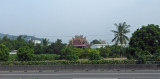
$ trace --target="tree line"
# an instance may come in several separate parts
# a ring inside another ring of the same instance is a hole
[[[130,39],[125,35],[131,31],[129,29],[130,25],[127,25],[124,21],[124,23],[115,24],[115,25],[117,28],[117,30],[112,30],[112,31],[115,35],[114,39],[111,41],[115,42],[115,45],[111,46],[107,46],[103,48],[92,49],[88,47],[82,48],[77,48],[73,46],[66,47],[64,43],[59,39],[49,45],[48,44],[48,40],[46,39],[43,40],[42,44],[37,44],[35,45],[31,42],[33,41],[26,41],[19,36],[16,40],[11,40],[6,37],[6,36],[1,39],[0,42],[0,60],[5,60],[5,61],[9,60],[7,58],[9,54],[9,50],[18,50],[17,53],[17,60],[22,61],[41,61],[41,58],[45,60],[47,60],[49,59],[46,58],[50,56],[49,60],[61,59],[64,59],[72,61],[77,61],[77,60],[82,58],[86,58],[90,60],[103,60],[103,58],[111,58],[122,57],[126,57],[130,60],[136,60],[140,62],[141,63],[145,63],[149,61],[160,61],[160,29],[158,25],[150,24],[146,26],[141,26],[143,27],[139,28],[133,33],[131,38]],[[129,43],[129,46],[125,47],[124,48],[123,44],[126,44]],[[98,43],[100,42],[94,41],[91,43]],[[120,46],[117,44],[121,44]]]
[[[0,40],[0,43],[3,48],[1,48],[2,54],[0,58],[3,58],[0,60],[4,60],[7,61],[9,56],[9,51],[14,50],[18,50],[16,60],[23,61],[34,61],[49,60],[54,59],[52,60],[59,59],[64,59],[72,61],[75,61],[79,59],[86,58],[84,59],[95,60],[100,60],[107,57],[116,57],[125,56],[120,50],[121,47],[117,45],[113,46],[107,46],[104,48],[96,49],[92,49],[89,47],[81,48],[77,48],[73,46],[67,46],[69,47],[64,46],[67,44],[61,43],[63,42],[59,39],[58,39],[54,42],[49,45],[48,44],[48,40],[44,38],[42,44],[38,44],[34,45],[35,44],[31,41],[26,41],[19,36],[16,40],[11,40],[5,36]],[[46,58],[48,57],[49,59]],[[3,51],[4,50],[6,51]],[[4,55],[5,54],[7,55]],[[4,58],[6,59],[3,59]]]

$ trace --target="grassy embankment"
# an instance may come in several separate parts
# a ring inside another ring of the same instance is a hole
[[[125,57],[121,58],[102,58],[105,60],[127,60],[127,58],[123,58]],[[10,54],[8,62],[9,61],[16,61],[16,55],[11,55]],[[80,59],[77,61],[88,61],[88,59]],[[56,61],[67,61],[63,59],[61,60],[53,60]],[[47,61],[49,61],[48,59]]]

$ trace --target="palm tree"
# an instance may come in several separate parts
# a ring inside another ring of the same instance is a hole
[[[44,46],[47,46],[49,41],[46,37],[44,40],[43,38],[43,42],[42,40]]]
[[[122,58],[123,51],[122,50],[122,46],[123,44],[127,44],[127,41],[129,41],[129,39],[125,34],[129,33],[131,31],[128,29],[130,26],[131,25],[127,25],[126,22],[122,22],[124,23],[115,24],[117,23],[113,24],[117,27],[117,31],[113,30],[111,30],[115,35],[114,39],[111,41],[114,42],[115,41],[116,46],[119,42],[121,45],[121,56]]]
[[[127,25],[126,22],[122,22],[124,23],[115,24],[117,23],[113,24],[117,27],[117,31],[113,30],[111,30],[115,35],[114,39],[111,41],[114,42],[115,41],[116,46],[119,42],[120,43],[122,47],[122,44],[127,44],[127,41],[129,41],[129,39],[125,34],[129,33],[131,31],[128,29],[130,26],[131,25]]]

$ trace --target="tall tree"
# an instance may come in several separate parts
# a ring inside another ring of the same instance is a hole
[[[130,26],[131,25],[127,25],[126,22],[122,22],[124,23],[115,24],[117,23],[113,24],[117,27],[117,30],[111,30],[115,35],[114,39],[111,41],[114,42],[115,40],[115,44],[116,44],[120,43],[122,47],[122,44],[126,44],[127,42],[128,40],[129,42],[129,39],[125,34],[129,33],[131,31],[128,29]]]
[[[46,46],[48,45],[48,41],[50,41],[46,38],[44,39],[43,40],[43,45]]]
[[[160,50],[160,30],[159,25],[150,24],[146,26],[142,26],[142,28],[138,29],[133,33],[131,38],[130,41],[129,46],[133,48],[138,48],[142,50],[143,51],[147,51],[151,53],[152,54],[154,54],[159,48]]]
[[[52,45],[49,45],[47,52],[50,53],[52,53],[60,55],[60,51],[65,47],[65,43],[64,45],[60,39],[56,39],[58,40],[56,42],[51,44]]]
[[[117,27],[117,30],[111,30],[115,35],[114,39],[111,41],[114,42],[115,41],[116,46],[119,42],[121,45],[121,51],[120,54],[122,58],[123,51],[122,50],[122,46],[123,44],[127,44],[127,41],[129,41],[129,38],[125,35],[131,31],[128,29],[130,26],[131,25],[127,25],[126,22],[122,22],[124,23],[115,24],[117,23],[113,24]],[[115,48],[116,48],[116,47],[115,46]]]
[[[21,47],[23,46],[27,46],[27,42],[23,39],[21,35],[19,36],[18,36],[17,40],[15,42],[16,45],[14,46],[16,46],[15,49],[16,50],[17,50]]]

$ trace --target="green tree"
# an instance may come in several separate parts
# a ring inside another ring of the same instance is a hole
[[[80,54],[81,56],[81,52],[80,48],[77,48],[73,46],[68,46],[70,47],[66,47],[61,50],[61,55],[62,57],[61,58],[69,60],[73,59],[71,60],[77,60],[77,56],[79,59]],[[68,58],[71,57],[73,58]]]
[[[100,55],[100,54],[99,50],[93,49],[89,49],[88,52],[89,57],[88,55],[89,58],[87,59],[92,60],[101,60],[102,58]]]
[[[65,46],[62,42],[62,40],[58,39],[57,40],[55,43],[54,51],[56,54],[60,54],[60,52]]]
[[[111,46],[111,49],[112,53],[110,53],[110,56],[113,57],[113,58],[122,56],[122,51],[123,47],[118,45],[115,45]]]
[[[15,47],[16,45],[15,50],[17,50],[21,47],[26,46],[28,46],[28,43],[23,39],[21,35],[19,36],[18,37],[16,41],[15,39]]]
[[[115,30],[111,30],[115,35],[114,39],[111,41],[114,42],[115,40],[115,44],[121,43],[119,44],[123,45],[121,44],[127,44],[127,41],[129,41],[129,38],[125,35],[131,31],[128,29],[130,26],[131,25],[127,25],[126,22],[124,22],[122,23],[117,24],[115,23],[116,28],[117,26],[117,31]]]
[[[9,48],[9,50],[13,50],[12,41],[6,36],[4,36],[2,40],[0,42],[2,44]]]
[[[9,41],[11,40],[6,36],[4,36],[2,40],[2,42]]]
[[[34,46],[34,53],[36,54],[40,54],[44,53],[44,49],[42,45],[40,44],[36,44],[36,46]]]
[[[67,59],[65,60],[73,61],[77,61],[79,58],[76,54],[72,53],[68,54],[67,54],[65,58]]]
[[[103,48],[102,46],[99,50],[100,52],[100,54],[101,56],[105,58],[108,57],[109,57],[109,55],[112,51],[111,52],[111,47],[107,46]]]
[[[4,45],[0,44],[0,60],[3,61],[7,61],[9,57],[9,49]]]
[[[60,39],[56,39],[58,40],[56,42],[51,44],[48,48],[48,52],[47,50],[48,53],[56,54],[60,55],[60,52],[65,46]]]
[[[0,44],[2,44],[9,48],[9,50],[13,50],[13,48],[11,42],[12,41],[6,41],[2,43]]]
[[[160,49],[157,49],[153,56],[154,61],[160,61]]]
[[[91,44],[101,44],[101,42],[96,39],[92,41]]]
[[[127,25],[126,22],[124,22],[122,23],[117,24],[115,23],[116,28],[117,26],[117,31],[113,30],[111,30],[115,35],[114,39],[111,41],[114,42],[115,41],[116,46],[119,42],[121,45],[121,58],[122,56],[122,46],[123,44],[127,44],[127,41],[129,41],[129,38],[125,35],[131,31],[128,29],[130,26],[131,25]]]
[[[86,47],[84,49],[83,47],[80,58],[88,58],[88,52],[89,54],[88,50],[92,48]]]
[[[21,35],[17,37],[18,42],[19,41],[23,41],[24,39],[23,40]]]
[[[146,51],[150,52],[147,54],[152,54],[152,55],[157,51],[155,50],[160,49],[160,29],[158,25],[150,24],[147,26],[142,26],[142,28],[136,30],[132,35],[131,39],[130,40],[130,44],[129,42],[130,47],[134,48],[138,48],[142,50],[142,51]]]
[[[27,46],[22,46],[24,47],[20,47],[17,52],[18,60],[21,61],[31,61],[33,57],[34,53],[34,50],[30,48]]]
[[[45,38],[46,39],[42,39],[44,40],[42,41],[44,46],[47,46],[49,41],[49,40]]]
[[[33,49],[35,48],[33,47],[35,47],[33,42],[31,40],[26,43],[29,45],[26,45]]]

